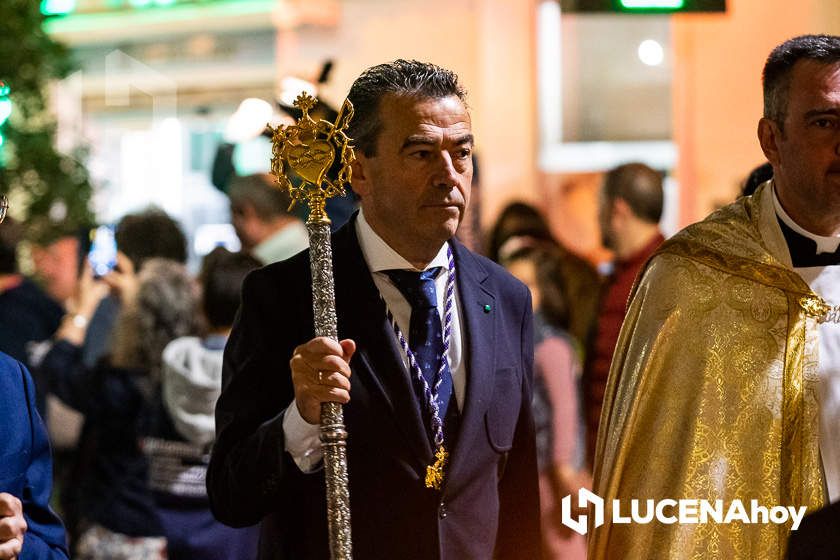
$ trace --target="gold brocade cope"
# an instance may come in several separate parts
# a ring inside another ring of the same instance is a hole
[[[806,302],[820,300],[785,261],[787,250],[775,221],[770,188],[765,184],[750,198],[742,199],[678,233],[654,254],[639,275],[613,358],[598,437],[593,490],[608,504],[619,498],[626,513],[631,499],[722,500],[725,508],[736,498],[749,507],[753,499],[763,506],[822,506],[825,498],[818,443],[816,316]],[[659,524],[612,524],[610,506],[606,508],[606,523],[590,533],[589,558],[631,560],[674,559],[778,560],[784,557],[790,524]]]

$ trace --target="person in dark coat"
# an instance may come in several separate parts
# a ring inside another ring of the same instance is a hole
[[[52,486],[52,467],[48,437],[35,405],[35,389],[31,376],[23,364],[0,352],[0,559],[41,560],[66,560],[68,555],[65,531],[60,519],[50,508],[49,503]]]
[[[345,403],[350,505],[355,559],[505,559],[540,558],[539,507],[534,429],[531,409],[533,348],[531,300],[527,288],[492,261],[474,254],[453,238],[470,198],[473,138],[463,90],[452,72],[427,63],[401,60],[367,69],[355,82],[348,96],[356,110],[349,131],[357,150],[352,174],[354,191],[361,197],[361,210],[332,239],[339,341],[313,337],[312,291],[308,251],[254,272],[245,280],[242,305],[225,351],[222,394],[216,408],[217,437],[208,472],[208,490],[215,517],[236,527],[262,521],[260,558],[320,559],[329,557],[324,475],[317,426],[322,401]],[[442,448],[450,454],[439,489],[425,486],[426,471]]]
[[[17,250],[22,238],[22,229],[20,224],[8,218],[0,228],[0,350],[22,363],[32,372],[32,364],[30,360],[31,344],[51,338],[58,328],[64,313],[62,306],[56,302],[30,278],[20,271],[17,255]],[[39,379],[35,379],[36,385],[36,401],[40,415],[45,418],[46,406],[46,391]]]

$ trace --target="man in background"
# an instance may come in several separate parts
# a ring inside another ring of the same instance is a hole
[[[31,368],[29,353],[30,343],[49,339],[56,331],[64,314],[63,308],[45,293],[35,282],[20,272],[17,257],[17,249],[22,238],[22,227],[12,219],[7,219],[0,228],[0,350]],[[46,388],[38,384],[37,401],[39,412],[44,416]]]
[[[228,193],[230,198],[233,225],[242,245],[242,250],[250,253],[264,264],[269,264],[287,259],[308,247],[308,233],[302,221],[289,211],[290,199],[288,194],[275,187],[271,175],[255,174],[236,178],[232,182]]]
[[[613,353],[625,314],[629,294],[640,269],[664,239],[658,225],[663,209],[663,179],[660,173],[641,163],[629,163],[614,168],[606,174],[599,196],[599,219],[603,245],[615,253],[612,268],[602,288],[595,331],[591,337],[584,378],[584,389],[588,463],[592,463],[606,384]]]

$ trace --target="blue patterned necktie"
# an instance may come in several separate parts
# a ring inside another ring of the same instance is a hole
[[[437,399],[441,421],[445,418],[452,391],[452,380],[447,358],[443,355],[444,351],[441,321],[437,306],[435,279],[443,267],[435,267],[421,272],[405,270],[384,270],[412,307],[408,337],[408,344],[430,388],[434,387],[436,377],[442,366],[440,385],[438,389]],[[418,391],[423,402],[422,391]],[[424,403],[425,410],[428,403]]]

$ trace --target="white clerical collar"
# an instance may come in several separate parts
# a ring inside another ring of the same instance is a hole
[[[371,272],[379,272],[394,269],[416,270],[414,266],[392,248],[374,231],[366,220],[363,212],[360,208],[355,226],[361,250]],[[438,266],[448,268],[447,247],[445,242],[432,261],[426,266],[425,270]]]
[[[840,235],[836,236],[820,236],[807,231],[797,224],[787,213],[782,206],[777,196],[774,183],[772,191],[774,205],[777,216],[791,229],[795,232],[814,241],[817,246],[816,254],[827,253],[834,253],[840,245]]]

